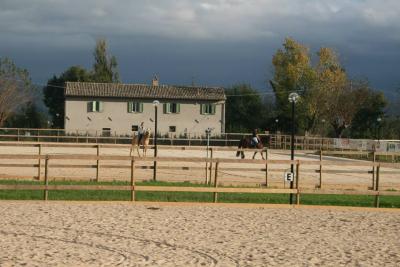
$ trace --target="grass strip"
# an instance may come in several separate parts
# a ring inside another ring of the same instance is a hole
[[[49,200],[66,200],[101,201],[130,201],[130,191],[104,190],[57,190],[49,192]],[[373,207],[375,196],[355,195],[332,195],[302,194],[300,200],[303,205],[351,206],[360,207]],[[136,191],[136,201],[173,202],[213,202],[213,193],[201,192],[164,192]],[[288,204],[289,200],[289,194],[271,194],[249,193],[218,193],[218,202],[227,203],[244,203],[277,204]],[[43,200],[43,190],[0,190],[0,199],[7,200]],[[105,182],[85,181],[50,181],[49,185],[129,185],[129,182],[119,181]],[[187,182],[161,182],[147,181],[135,183],[136,185],[145,186],[168,186],[191,187],[209,187],[206,185]],[[400,196],[380,196],[380,207],[389,208],[400,208]],[[28,180],[0,180],[0,184],[22,184],[29,185],[38,184],[43,184],[43,182]]]

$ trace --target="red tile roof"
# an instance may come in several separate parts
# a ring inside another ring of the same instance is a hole
[[[144,84],[132,84],[110,83],[99,83],[77,82],[66,82],[65,96],[94,97],[104,97],[127,98],[139,98],[162,99],[198,100],[225,100],[226,98],[223,88],[219,87],[174,86],[170,85],[153,86]]]

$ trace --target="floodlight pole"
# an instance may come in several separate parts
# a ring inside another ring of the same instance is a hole
[[[292,132],[292,136],[290,139],[290,160],[294,161],[294,110],[295,106],[294,105],[294,100],[292,103],[292,129],[291,134]],[[290,166],[290,172],[293,173],[294,173],[294,168],[293,161],[292,164]],[[290,194],[290,204],[293,204],[293,194]],[[290,189],[293,189],[294,184],[293,180],[291,181],[290,182]],[[297,180],[297,177],[296,178]]]
[[[205,132],[206,132],[207,140],[207,147],[206,151],[207,149],[206,155],[208,161],[209,156],[209,143],[210,133],[211,129],[209,128],[207,128]],[[207,160],[206,163],[206,184],[208,184],[208,181],[211,180],[211,177],[208,177],[208,162]]]
[[[297,101],[299,97],[300,96],[296,93],[291,93],[288,98],[289,102],[291,102],[292,109],[291,116],[291,161],[295,160],[294,159],[294,155],[295,135],[294,137],[295,131],[295,104]],[[293,204],[293,200],[294,194],[292,193],[290,193],[290,197],[289,202],[291,204]],[[292,161],[291,166],[291,173],[294,174],[294,165]],[[290,183],[290,189],[293,189],[294,185],[294,181],[292,180]]]

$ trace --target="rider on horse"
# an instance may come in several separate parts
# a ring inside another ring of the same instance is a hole
[[[260,139],[258,135],[258,130],[256,129],[254,129],[252,133],[251,146],[253,146],[255,149],[257,146],[257,145],[260,141]]]

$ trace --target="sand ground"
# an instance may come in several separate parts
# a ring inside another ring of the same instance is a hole
[[[323,188],[368,189],[372,184],[371,167],[358,167],[344,166],[341,162],[355,162],[357,161],[332,157],[323,157],[324,161],[336,162],[338,165],[324,167],[324,171],[329,171],[329,173],[323,173]],[[265,184],[265,172],[257,170],[252,171],[230,170],[223,170],[227,168],[237,167],[261,169],[266,167],[262,164],[225,164],[220,164],[219,181],[224,184],[239,184],[260,185]],[[181,170],[159,169],[157,173],[157,179],[161,181],[182,181],[205,182],[205,170]],[[96,175],[96,169],[61,168],[54,168],[50,167],[49,176],[53,179],[94,179]],[[381,190],[390,189],[400,190],[400,163],[398,168],[381,168],[380,185]],[[125,165],[126,169],[100,169],[100,180],[129,180],[130,175],[129,162],[102,161],[101,164],[120,164]],[[312,166],[302,165],[300,171],[300,188],[315,188],[319,183],[319,175],[316,171],[320,167],[316,165]],[[269,185],[274,188],[283,188],[289,186],[283,182],[284,172],[290,170],[290,165],[274,165],[269,166]],[[0,167],[0,176],[11,177],[32,177],[37,175],[37,168]],[[44,147],[41,154],[96,154],[96,148],[54,148]],[[165,150],[161,149],[158,156],[189,157],[206,157],[206,151],[174,150]],[[0,146],[0,154],[38,154],[38,148],[29,147]],[[120,148],[101,148],[101,155],[129,155],[129,147]],[[137,180],[151,180],[153,176],[153,169],[139,169],[135,172]],[[157,166],[188,166],[205,167],[205,163],[160,162]],[[290,159],[288,151],[281,151],[269,150],[268,159]],[[214,152],[214,158],[236,158],[234,151]],[[96,164],[96,161],[86,161],[78,160],[63,161],[59,160],[53,164]],[[296,153],[295,159],[304,160],[318,160],[319,156]],[[1,163],[38,163],[34,160],[0,160]],[[152,166],[152,162],[142,162],[138,164]],[[251,152],[246,152],[247,159],[251,156]],[[40,172],[43,178],[44,172],[44,166]],[[149,150],[147,155],[153,155],[153,151]],[[349,171],[360,171],[360,173],[349,173]],[[256,155],[259,160],[261,155]]]
[[[331,208],[320,209],[302,208],[281,208],[259,205],[180,205],[148,203],[105,203],[0,201],[0,266],[400,266],[400,214],[399,210],[345,209]]]

